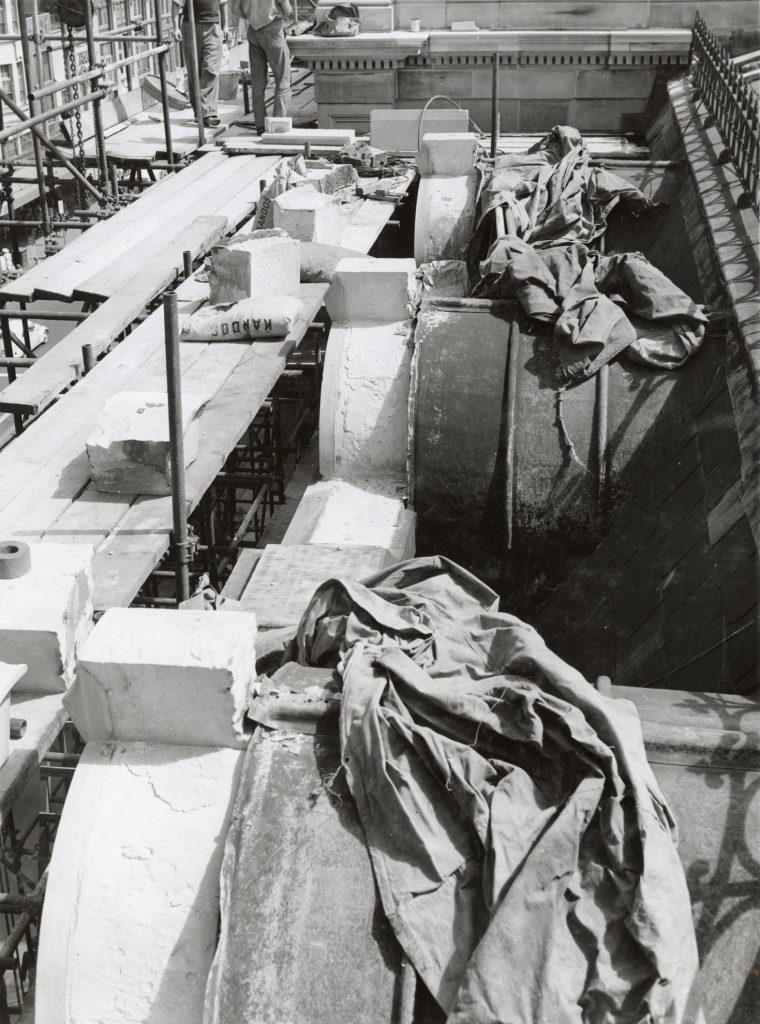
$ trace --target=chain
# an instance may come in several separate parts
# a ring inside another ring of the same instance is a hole
[[[75,165],[82,175],[86,176],[86,164],[80,108],[78,105],[74,109],[75,131],[75,139],[73,140],[74,160]],[[75,50],[74,31],[72,27],[67,26],[67,43],[69,71],[70,78],[76,77],[77,71]],[[78,179],[76,185],[79,204],[82,210],[85,206],[87,199],[84,189],[81,183]],[[72,98],[75,100],[79,99],[79,89],[78,84],[74,83],[71,88]]]

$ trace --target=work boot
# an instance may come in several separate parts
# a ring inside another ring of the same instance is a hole
[[[220,119],[216,114],[212,114],[205,117],[203,122],[205,127],[214,128],[219,127],[221,123]]]

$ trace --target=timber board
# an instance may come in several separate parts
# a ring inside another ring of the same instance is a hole
[[[234,368],[200,415],[200,448],[198,457],[186,470],[186,493],[188,512],[196,506],[282,373],[289,352],[300,343],[324,300],[327,285],[302,285],[303,312],[288,337],[275,342],[229,343],[183,343],[182,347],[204,347],[204,357],[195,364],[195,377],[202,382],[204,360],[223,357],[229,358]],[[167,549],[172,525],[171,497],[137,497],[109,537],[95,554],[95,605],[97,610],[130,604],[139,588]],[[183,377],[183,384],[194,380],[191,373]]]
[[[30,299],[37,288],[55,281],[69,263],[85,259],[95,246],[114,244],[119,236],[137,222],[144,222],[146,213],[169,200],[171,196],[187,189],[193,181],[210,173],[214,167],[223,163],[223,158],[215,158],[214,154],[209,154],[192,165],[175,174],[167,174],[139,196],[139,200],[125,207],[108,220],[100,221],[69,242],[64,249],[37,264],[15,281],[9,282],[0,289],[0,299]]]
[[[57,465],[70,462],[83,448],[82,436],[89,430],[105,400],[111,395],[128,386],[127,382],[146,367],[151,362],[163,359],[163,311],[159,309],[125,339],[107,359],[97,363],[93,369],[77,386],[76,390],[65,395],[40,419],[29,425],[26,430],[0,452],[0,477],[4,484],[0,492],[0,533],[13,529],[14,519],[5,515],[12,503],[19,513],[23,490],[33,481],[43,486],[45,470],[51,475]],[[191,277],[177,288],[180,312],[191,312],[198,308],[208,296],[208,287]]]
[[[0,394],[0,411],[36,415],[44,409],[66,388],[78,380],[83,366],[82,344],[91,344],[96,357],[103,353],[156,296],[174,280],[182,267],[182,252],[187,249],[191,250],[195,259],[221,236],[228,225],[224,217],[199,217],[172,244],[145,264],[129,281],[129,288],[124,288],[101,306],[82,323]]]
[[[56,274],[38,282],[34,292],[36,297],[69,300],[74,296],[78,285],[106,265],[116,266],[128,258],[128,250],[144,242],[162,226],[175,223],[180,214],[191,220],[199,208],[206,214],[213,212],[209,202],[220,202],[217,197],[221,188],[222,196],[226,195],[225,184],[241,167],[240,161],[232,164],[224,163],[210,169],[208,173],[184,184],[169,195],[164,195],[159,203],[153,202],[146,207],[139,202],[132,204],[139,216],[115,232],[106,234],[102,240],[89,238],[90,243],[76,260],[59,268]]]

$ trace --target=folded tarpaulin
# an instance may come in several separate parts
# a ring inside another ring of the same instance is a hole
[[[640,253],[624,253],[601,256],[580,242],[537,248],[512,235],[496,239],[480,268],[480,281],[473,291],[475,297],[517,299],[529,318],[552,325],[557,342],[575,345],[577,365],[569,375],[584,378],[625,350],[640,363],[663,369],[675,369],[687,361],[703,342],[707,318],[694,301]]]
[[[675,846],[675,826],[647,762],[636,710],[629,702],[606,698],[549,650],[531,626],[498,611],[495,593],[447,559],[432,557],[397,564],[360,584],[331,579],[318,589],[301,622],[292,652],[302,664],[338,666],[343,678],[341,737],[343,765],[364,829],[383,906],[403,949],[452,1024],[665,1024],[702,1019],[694,1009],[697,959],[688,893]]]

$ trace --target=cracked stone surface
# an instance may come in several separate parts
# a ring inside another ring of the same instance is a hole
[[[326,301],[333,322],[325,356],[320,413],[320,469],[323,476],[351,482],[387,480],[389,495],[406,480],[409,390],[413,347],[409,304],[415,285],[415,263],[408,259],[376,260],[346,259],[339,263]]]
[[[88,743],[74,777],[55,844],[41,926],[35,1021],[44,1024],[201,1024],[205,984],[216,946],[221,858],[243,753],[231,749],[142,743]]]

